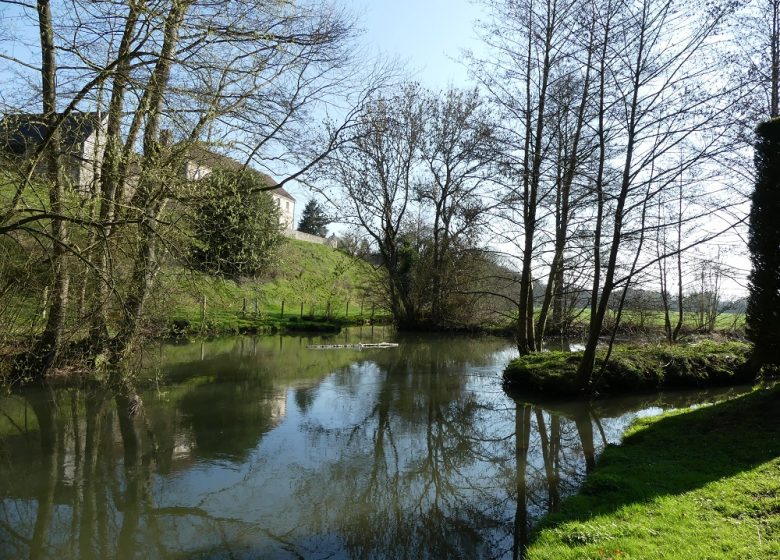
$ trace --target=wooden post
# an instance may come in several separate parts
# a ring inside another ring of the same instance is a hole
[[[365,300],[361,299],[360,308],[360,316],[361,320],[363,319],[364,301]]]
[[[284,318],[285,302],[286,301],[282,300],[281,305],[281,316],[282,320]]]
[[[47,315],[48,301],[48,286],[46,286],[43,291],[43,295],[42,314],[41,314],[43,319],[45,319]]]
[[[246,316],[247,306],[247,301],[246,297],[243,297],[242,306],[242,316]]]
[[[202,325],[205,325],[206,318],[207,298],[205,294],[204,294],[202,298],[201,307],[201,321]]]
[[[348,299],[346,303],[346,309],[345,316],[348,320],[349,314],[349,305],[350,301]]]

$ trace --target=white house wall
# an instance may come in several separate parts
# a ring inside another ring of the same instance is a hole
[[[287,229],[294,230],[294,216],[295,202],[272,191],[271,194],[280,211],[279,216],[280,224],[284,226]]]

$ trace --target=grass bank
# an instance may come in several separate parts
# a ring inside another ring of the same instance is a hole
[[[527,555],[528,560],[605,559],[765,559],[780,558],[780,390],[762,390],[724,403],[637,421],[629,430],[621,446],[607,446],[595,471],[586,481],[579,494],[564,501],[560,511],[546,517],[535,531]]]
[[[725,342],[701,341],[693,344],[661,345],[650,344],[636,345],[616,345],[605,367],[605,349],[597,354],[594,383],[598,393],[615,393],[648,390],[697,387],[743,383],[752,381],[752,374],[741,367],[746,361],[750,345],[738,342]],[[509,363],[504,372],[504,381],[507,389],[561,396],[577,394],[576,371],[582,357],[582,352],[569,353],[552,351],[521,357]]]
[[[371,296],[372,281],[375,271],[369,263],[349,256],[328,246],[288,239],[281,248],[279,260],[272,273],[264,277],[239,282],[180,268],[165,270],[157,290],[159,305],[150,307],[151,326],[164,324],[167,330],[185,334],[222,334],[240,332],[260,332],[271,330],[333,332],[345,325],[379,322],[387,319],[385,312],[377,308]]]

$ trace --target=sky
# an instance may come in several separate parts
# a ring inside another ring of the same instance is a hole
[[[341,0],[361,16],[361,22],[365,32],[364,41],[389,56],[397,55],[402,61],[406,61],[416,80],[429,87],[443,88],[451,84],[458,86],[467,85],[468,78],[466,69],[461,62],[460,51],[465,48],[478,48],[479,43],[473,27],[481,12],[481,8],[469,0]]]
[[[480,43],[475,31],[475,24],[483,10],[471,0],[338,0],[346,7],[358,16],[358,25],[363,31],[362,42],[369,51],[378,52],[390,58],[396,58],[405,65],[412,79],[431,89],[444,89],[449,86],[466,87],[473,85],[468,78],[468,72],[461,55],[463,49],[479,50]],[[296,197],[296,223],[305,204],[313,195],[305,188],[295,185],[288,190]]]

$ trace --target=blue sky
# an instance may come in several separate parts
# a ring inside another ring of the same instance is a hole
[[[358,26],[363,29],[362,43],[368,50],[381,53],[390,58],[398,58],[405,66],[411,78],[432,89],[443,89],[451,85],[457,87],[468,87],[472,85],[461,53],[463,49],[479,50],[481,45],[474,28],[484,9],[470,0],[337,0],[358,15],[359,21]],[[308,190],[295,184],[288,189],[296,198],[296,225],[306,201],[313,196]],[[336,231],[342,228],[331,226]]]
[[[429,87],[444,88],[451,84],[457,86],[468,86],[467,70],[459,61],[461,48],[477,49],[479,45],[474,29],[474,23],[479,17],[482,9],[469,0],[339,0],[358,14],[364,31],[363,41],[367,47],[376,49],[389,56],[396,56],[407,63],[414,79]]]

